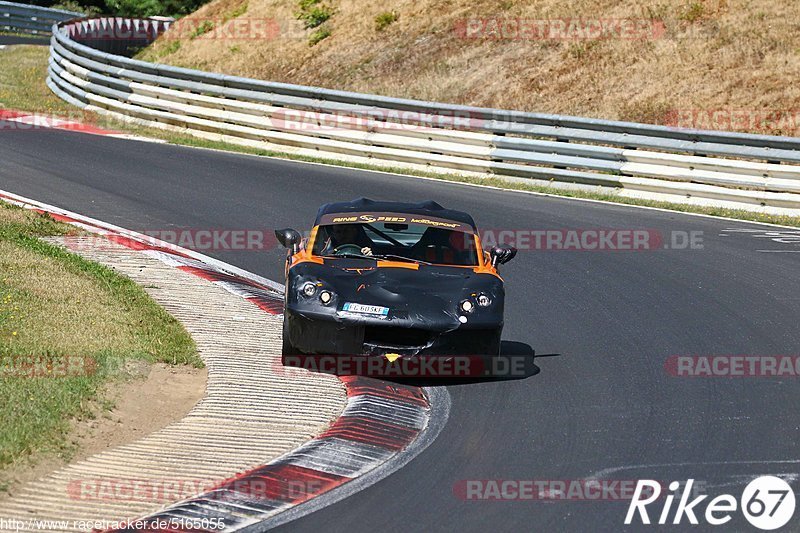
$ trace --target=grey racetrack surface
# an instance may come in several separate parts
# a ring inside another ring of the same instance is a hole
[[[729,492],[738,497],[749,478],[762,474],[797,475],[800,428],[800,389],[796,378],[675,378],[663,370],[667,357],[678,354],[796,355],[800,350],[800,253],[800,245],[725,229],[769,229],[755,224],[477,188],[462,185],[56,131],[0,131],[0,188],[135,230],[162,230],[180,226],[201,229],[266,229],[291,226],[305,231],[320,204],[363,196],[404,201],[435,200],[448,207],[470,211],[484,229],[641,229],[703,232],[704,249],[627,252],[523,251],[503,269],[507,290],[505,341],[508,350],[536,349],[539,373],[524,379],[447,385],[453,402],[449,421],[437,440],[405,468],[364,491],[282,528],[288,531],[585,531],[622,529],[627,502],[603,501],[519,502],[461,501],[452,490],[462,480],[508,479],[569,480],[598,476],[616,480],[700,480],[712,495]],[[282,250],[264,252],[205,251],[211,255],[279,281],[282,276]],[[725,529],[748,530],[742,514],[736,514]],[[797,517],[786,529],[798,530]]]

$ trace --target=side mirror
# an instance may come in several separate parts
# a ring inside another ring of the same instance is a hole
[[[517,249],[511,246],[502,244],[504,245],[498,245],[490,249],[491,264],[495,267],[501,264],[505,264],[515,257],[517,253]]]
[[[297,253],[302,237],[298,231],[290,228],[284,228],[286,229],[275,230],[276,237],[279,243],[286,248],[291,249],[292,253]]]

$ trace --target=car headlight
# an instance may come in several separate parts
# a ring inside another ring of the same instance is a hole
[[[469,300],[463,300],[459,305],[460,309],[464,312],[467,313],[471,313],[474,309],[474,304]]]
[[[332,300],[333,296],[331,292],[327,290],[322,290],[320,293],[319,298],[321,302],[325,305],[329,304]]]
[[[316,292],[317,288],[315,284],[311,282],[307,282],[301,286],[300,290],[304,295],[308,297],[312,297]]]
[[[490,297],[484,294],[480,294],[477,298],[477,304],[482,307],[487,307],[491,304],[491,300]]]

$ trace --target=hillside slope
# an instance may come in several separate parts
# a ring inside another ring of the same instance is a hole
[[[495,0],[387,0],[373,4],[355,0],[214,0],[183,21],[179,30],[167,34],[139,56],[153,61],[263,79],[446,102],[697,127],[797,135],[800,100],[800,9],[795,0]],[[318,8],[334,13],[317,28],[305,29],[297,17],[304,2],[306,14]],[[599,40],[590,32],[601,23],[611,29]],[[234,29],[252,38],[235,39],[222,28]],[[325,37],[313,46],[308,43],[312,36]],[[257,29],[266,24],[272,30]]]

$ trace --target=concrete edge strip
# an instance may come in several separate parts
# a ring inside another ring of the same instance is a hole
[[[429,401],[431,410],[427,427],[408,446],[390,461],[368,472],[356,479],[333,489],[309,501],[305,505],[293,507],[253,525],[242,528],[241,533],[260,533],[293,521],[338,502],[380,481],[403,467],[423,451],[436,439],[448,420],[451,403],[449,394],[444,388],[425,388]]]
[[[375,381],[366,385],[363,379],[346,380],[348,405],[342,415],[326,432],[293,451],[265,465],[233,478],[215,489],[168,507],[160,512],[141,519],[144,525],[118,531],[148,531],[152,532],[183,531],[215,531],[209,524],[210,517],[223,520],[226,525],[225,531],[264,531],[299,518],[356,493],[399,469],[424,450],[436,437],[444,425],[449,408],[449,395],[441,390],[427,396],[420,388]],[[378,400],[375,411],[381,412],[381,402],[401,404],[418,416],[416,423],[388,423],[373,419],[368,411],[353,415],[352,409],[366,399]]]
[[[362,490],[405,465],[434,441],[448,419],[450,400],[446,391],[398,384],[354,376],[342,376],[349,402],[342,414],[325,432],[292,451],[266,464],[235,476],[209,491],[166,507],[160,511],[129,523],[129,527],[116,531],[161,532],[186,531],[200,532],[239,531],[263,531],[313,512]],[[156,258],[169,265],[210,280],[232,293],[249,300],[268,313],[281,314],[283,304],[283,289],[282,285],[201,254],[154,238],[8,192],[0,190],[0,200],[40,212]]]

